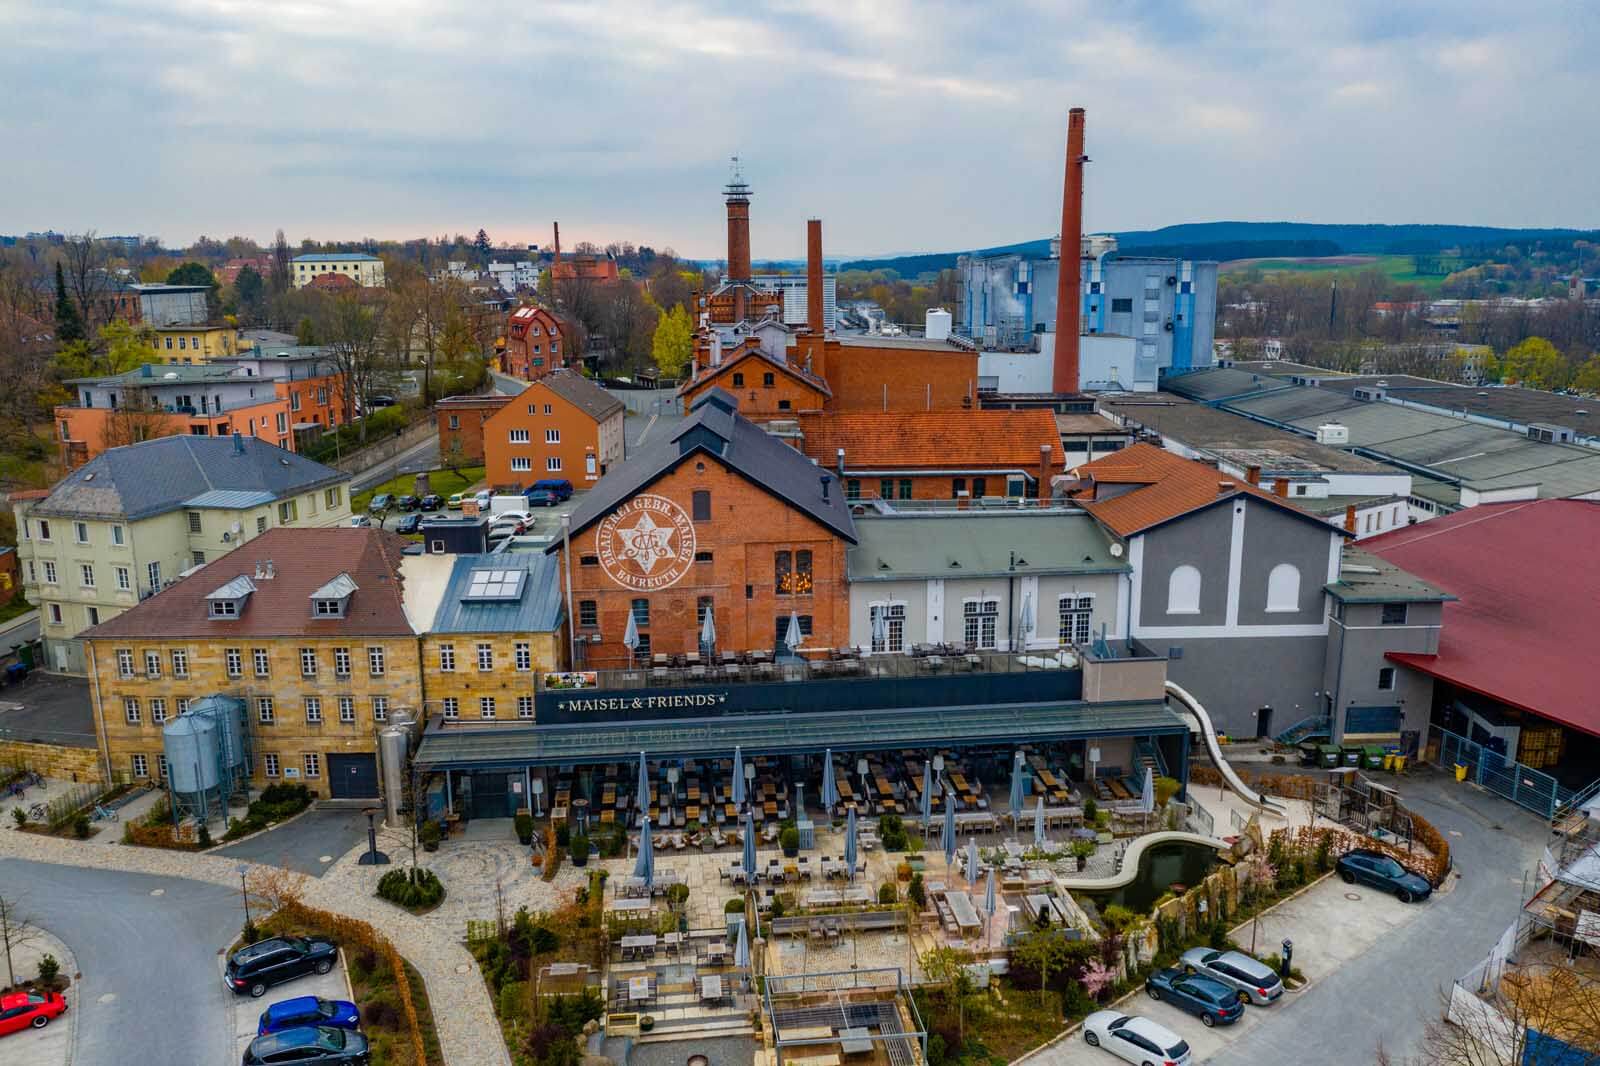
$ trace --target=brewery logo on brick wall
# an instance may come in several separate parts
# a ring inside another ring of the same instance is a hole
[[[664,497],[646,494],[633,497],[599,523],[596,538],[597,553],[602,570],[617,584],[639,591],[654,591],[668,588],[680,580],[693,564],[696,546],[695,530],[689,515],[675,502]]]

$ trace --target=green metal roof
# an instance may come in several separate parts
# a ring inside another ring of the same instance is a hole
[[[902,516],[860,516],[855,524],[859,544],[848,551],[849,578],[853,581],[995,576],[1052,573],[1115,573],[1128,571],[1127,563],[1110,555],[1111,538],[1087,512],[1000,512],[965,511],[932,515]]]
[[[1325,590],[1344,603],[1404,602],[1452,602],[1458,598],[1407,572],[1385,559],[1361,549],[1347,546],[1342,557],[1340,579],[1326,585]]]
[[[433,770],[599,762],[635,758],[641,750],[653,757],[712,757],[731,754],[738,745],[746,756],[823,751],[827,747],[846,750],[874,750],[985,743],[1001,744],[1094,736],[1175,734],[1188,732],[1188,723],[1161,702],[1074,703],[924,708],[858,712],[732,715],[723,717],[541,726],[429,725],[413,761],[420,767]]]

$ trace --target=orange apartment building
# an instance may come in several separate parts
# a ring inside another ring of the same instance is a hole
[[[508,400],[482,421],[482,449],[486,480],[490,486],[519,486],[524,489],[543,479],[566,479],[579,489],[593,484],[624,456],[624,404],[574,370],[564,368],[545,374]]]
[[[507,319],[505,346],[501,359],[502,373],[524,380],[535,380],[554,370],[567,365],[568,350],[564,328],[556,316],[543,307],[523,306],[512,310]]]
[[[558,539],[549,550],[561,552],[572,583],[575,669],[623,668],[659,653],[681,655],[698,652],[706,611],[713,614],[717,652],[783,651],[790,615],[797,617],[804,637],[799,651],[846,646],[850,642],[846,550],[856,542],[853,520],[835,478],[737,412],[733,396],[715,388],[698,398],[688,418],[671,434],[627,459],[587,495],[570,518],[570,550]],[[631,651],[625,642],[631,614],[639,643]]]
[[[461,395],[443,398],[435,405],[441,460],[466,465],[477,465],[484,461],[485,423],[509,403],[512,397],[502,393],[473,395]]]

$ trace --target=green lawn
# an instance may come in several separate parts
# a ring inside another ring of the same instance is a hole
[[[1370,270],[1377,270],[1397,284],[1414,284],[1430,293],[1437,292],[1445,279],[1443,275],[1420,275],[1416,273],[1414,256],[1406,255],[1373,256],[1369,261],[1357,264],[1337,261],[1321,261],[1314,259],[1263,260],[1251,263],[1247,269],[1260,271],[1266,274],[1285,272],[1304,274],[1312,273],[1350,276]]]
[[[472,488],[484,479],[484,467],[463,467],[459,474],[447,469],[430,471],[429,475],[431,491],[445,497]],[[396,495],[408,495],[414,491],[417,474],[408,473],[381,483],[354,496],[351,502],[353,513],[360,514],[365,513],[373,497],[381,493]]]
[[[5,604],[0,606],[0,623],[8,622],[34,609],[34,606],[27,601],[24,595],[19,592],[12,600]]]

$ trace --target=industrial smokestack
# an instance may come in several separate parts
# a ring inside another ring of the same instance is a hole
[[[808,236],[807,285],[807,323],[812,334],[821,337],[825,331],[824,314],[822,224],[820,219],[810,219],[807,224]]]
[[[554,262],[559,264],[560,257],[559,221],[553,223],[554,233]]]
[[[1083,108],[1070,109],[1062,210],[1052,390],[1058,393],[1078,392],[1080,377],[1082,200],[1083,188],[1085,113]]]
[[[728,263],[728,279],[737,286],[749,282],[752,273],[749,237],[749,200],[751,189],[743,180],[738,157],[732,157],[732,169],[729,182],[724,189],[727,215]],[[745,290],[737,287],[734,294],[736,321],[745,318]]]

